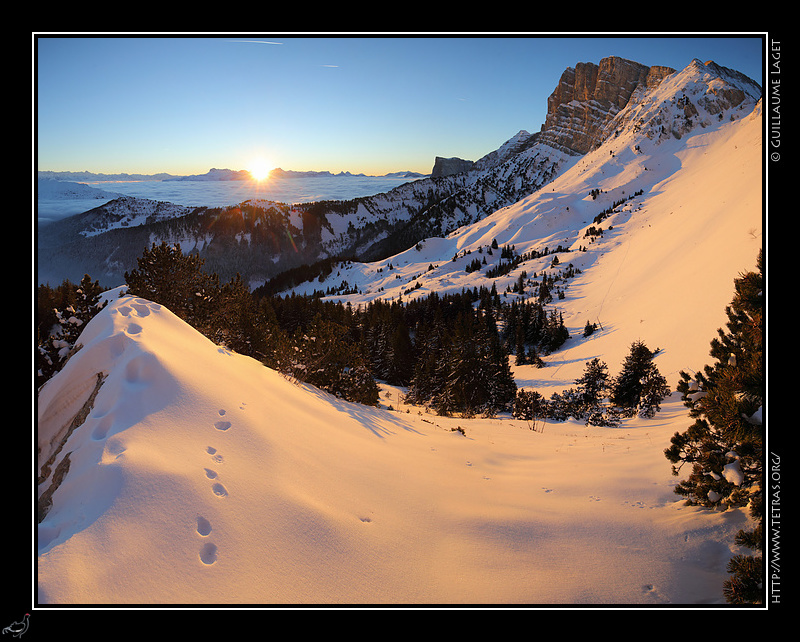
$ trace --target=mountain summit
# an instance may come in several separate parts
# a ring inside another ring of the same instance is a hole
[[[650,67],[618,57],[609,57],[601,60],[599,65],[592,63],[581,63],[564,71],[557,86],[547,101],[547,115],[540,134],[540,142],[572,154],[583,155],[605,140],[608,123],[628,104],[635,92],[642,93],[657,86],[666,77],[674,73],[674,69],[667,67]]]
[[[180,243],[185,251],[196,251],[206,260],[208,269],[229,280],[238,272],[253,288],[290,269],[342,256],[373,262],[414,246],[424,238],[446,236],[459,227],[473,223],[538,191],[580,157],[628,131],[643,142],[675,139],[724,119],[737,119],[753,109],[761,94],[760,87],[745,76],[711,62],[694,61],[683,70],[648,66],[611,56],[596,63],[580,63],[566,70],[548,100],[548,113],[539,133],[522,130],[496,150],[475,162],[458,159],[436,159],[440,167],[430,178],[413,181],[382,194],[340,202],[325,202],[295,205],[254,201],[221,208],[173,208],[174,216],[141,216],[147,210],[169,211],[165,205],[138,205],[135,199],[121,199],[39,229],[38,237],[40,282],[70,279],[77,283],[86,272],[110,288],[120,283],[124,272],[135,267],[137,257],[153,242]]]

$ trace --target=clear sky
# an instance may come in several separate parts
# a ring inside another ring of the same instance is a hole
[[[565,68],[615,55],[649,65],[666,65],[680,70],[696,58],[739,70],[763,86],[764,33],[625,36],[493,35],[323,36],[229,34],[118,35],[33,34],[36,167],[40,170],[143,173],[202,174],[212,168],[247,169],[259,158],[282,169],[382,174],[401,169],[429,173],[437,156],[475,160],[495,149],[522,129],[536,133],[544,121],[547,101]]]

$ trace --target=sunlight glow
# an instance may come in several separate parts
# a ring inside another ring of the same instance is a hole
[[[248,170],[254,180],[259,181],[259,182],[268,178],[271,170],[275,167],[264,159],[257,159],[250,163],[250,166]]]

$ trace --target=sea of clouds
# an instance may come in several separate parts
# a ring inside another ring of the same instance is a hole
[[[363,176],[315,176],[272,179],[259,183],[248,181],[110,181],[87,182],[83,184],[107,194],[103,195],[94,194],[90,196],[41,187],[37,193],[36,218],[39,225],[97,207],[121,195],[171,202],[179,205],[217,207],[236,204],[251,199],[266,199],[290,204],[326,200],[345,200],[382,193],[411,180],[406,178]]]

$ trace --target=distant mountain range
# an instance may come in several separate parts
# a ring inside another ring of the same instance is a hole
[[[134,174],[122,173],[114,174],[96,173],[85,171],[54,171],[42,170],[37,172],[38,179],[52,179],[62,181],[87,181],[91,182],[114,181],[228,181],[251,180],[253,176],[246,170],[237,170],[212,168],[206,174],[190,175],[173,175],[168,173],[146,174]],[[335,174],[329,171],[307,171],[285,170],[277,167],[270,172],[270,178],[303,178],[319,176],[324,177],[365,177],[370,175],[362,173],[354,174],[348,171],[343,171]],[[389,173],[375,177],[400,178],[422,178],[427,175],[407,170]]]
[[[633,191],[652,189],[653,166],[674,163],[673,152],[658,152],[664,142],[680,143],[691,132],[746,117],[763,95],[759,85],[736,71],[696,60],[679,72],[666,67],[649,67],[617,57],[604,58],[599,65],[584,62],[566,70],[547,102],[547,116],[540,132],[532,134],[522,130],[493,152],[475,162],[449,158],[429,177],[409,181],[385,193],[343,201],[324,201],[294,205],[252,200],[234,206],[186,208],[127,197],[50,224],[38,230],[38,269],[40,282],[59,283],[66,277],[77,283],[85,273],[111,288],[123,282],[123,273],[136,267],[136,260],[151,243],[179,243],[184,252],[197,252],[205,261],[205,268],[226,280],[238,274],[254,288],[288,270],[342,258],[366,262],[388,258],[432,238],[443,238],[538,193],[544,195],[549,183],[604,146],[607,166],[598,170],[597,179],[581,198],[602,193],[611,177],[619,173],[623,142],[633,155],[627,171],[645,172]],[[208,174],[179,180],[237,180],[242,172],[211,170]],[[560,224],[554,212],[548,224],[553,234]],[[514,229],[497,235],[514,238]]]

